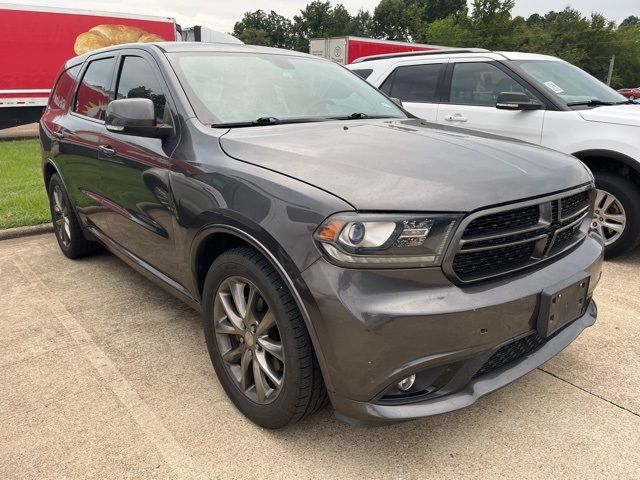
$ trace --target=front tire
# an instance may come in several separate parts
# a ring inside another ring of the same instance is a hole
[[[605,258],[614,258],[634,248],[640,244],[640,189],[632,182],[626,178],[609,172],[594,172],[597,191],[596,202],[592,226],[605,239]]]
[[[219,380],[230,399],[247,418],[264,428],[281,428],[318,410],[328,403],[327,394],[309,336],[298,308],[288,288],[270,263],[256,250],[246,247],[228,250],[218,257],[211,266],[205,280],[203,304],[205,337],[211,360]]]
[[[49,202],[53,226],[57,241],[63,254],[69,258],[74,259],[79,258],[93,254],[100,250],[100,245],[86,239],[65,188],[58,174],[53,174],[50,179],[48,187]]]

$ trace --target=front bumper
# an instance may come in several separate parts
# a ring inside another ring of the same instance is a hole
[[[500,348],[516,340],[535,333],[541,293],[543,289],[584,271],[590,275],[589,300],[601,274],[603,247],[600,237],[591,234],[576,248],[562,257],[537,269],[475,285],[461,287],[453,285],[438,268],[397,270],[392,271],[343,269],[320,259],[302,273],[302,278],[308,288],[305,302],[316,338],[326,383],[338,417],[351,423],[376,423],[407,420],[454,410],[470,405],[479,398],[506,385],[540,365],[559,352],[578,336],[582,330],[596,322],[596,307],[592,301],[583,316],[569,324],[533,351],[497,369],[478,375],[481,368]],[[383,395],[400,380],[414,373],[425,376],[434,371],[434,390],[420,396],[388,402]]]

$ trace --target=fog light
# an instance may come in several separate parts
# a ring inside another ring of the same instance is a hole
[[[397,386],[399,390],[404,391],[408,391],[414,384],[416,379],[416,375],[414,374],[398,382]]]

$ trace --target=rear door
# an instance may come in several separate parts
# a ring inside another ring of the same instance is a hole
[[[176,128],[169,138],[161,139],[127,135],[105,130],[101,136],[99,157],[101,165],[102,184],[109,208],[107,234],[114,241],[127,250],[170,277],[175,273],[177,261],[174,249],[174,206],[169,185],[169,174],[172,164],[171,153],[175,148],[179,139]],[[168,89],[152,56],[140,50],[122,50],[118,62],[115,98],[149,98],[154,102],[157,122],[174,125],[175,111],[169,99]]]
[[[473,58],[475,59],[452,59],[447,73],[446,87],[446,98],[441,102],[437,116],[437,123],[488,132],[540,144],[545,113],[544,106],[541,110],[519,111],[500,110],[495,107],[498,94],[504,92],[526,92],[530,97],[540,101],[534,94],[502,65],[491,60]]]
[[[426,60],[419,63],[402,63],[396,66],[386,78],[379,88],[390,97],[401,100],[405,109],[417,116],[431,122],[437,122],[438,107],[441,97],[445,66],[448,61],[447,59]]]
[[[70,78],[61,77],[59,81],[78,83],[77,90],[65,98],[52,97],[51,103],[58,105],[58,111],[49,112],[53,116],[44,122],[53,135],[52,156],[60,171],[69,196],[82,220],[91,223],[102,229],[105,225],[104,207],[101,202],[100,169],[98,157],[98,150],[100,137],[104,130],[104,115],[107,104],[113,96],[112,86],[115,62],[115,56],[106,54],[92,57],[86,62],[81,71],[72,69],[67,72],[71,77],[79,74],[80,82],[73,82]]]

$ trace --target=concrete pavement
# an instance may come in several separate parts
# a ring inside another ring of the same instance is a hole
[[[462,411],[398,425],[371,429],[358,429],[336,422],[329,408],[285,430],[273,432],[254,426],[236,411],[217,382],[206,351],[199,315],[108,254],[72,262],[61,255],[52,234],[0,241],[0,478],[458,478],[640,478],[640,251],[607,264],[596,296],[600,313],[598,322],[557,357],[522,379]]]

